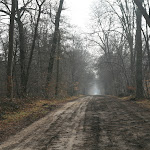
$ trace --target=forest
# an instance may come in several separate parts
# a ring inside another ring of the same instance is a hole
[[[150,0],[0,0],[0,150],[150,150],[150,110]],[[91,7],[87,7],[91,1]],[[69,3],[72,4],[69,9]],[[85,21],[88,17],[88,23]]]
[[[91,30],[83,35],[74,31],[74,27],[63,13],[66,11],[65,0],[1,0],[0,3],[0,85],[0,99],[6,98],[10,99],[17,98],[22,99],[30,97],[31,98],[43,98],[47,99],[65,97],[77,95],[82,95],[95,94],[89,92],[91,87],[96,83],[102,95],[113,95],[120,96],[133,95],[137,98],[150,98],[150,46],[149,37],[150,17],[149,12],[150,4],[149,0],[97,0],[93,5],[91,11],[91,23],[88,25]]]

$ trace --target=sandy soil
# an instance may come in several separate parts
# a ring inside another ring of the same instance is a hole
[[[69,102],[62,107],[52,112],[43,118],[34,123],[17,134],[11,137],[6,141],[0,145],[0,150],[150,150],[150,110],[141,107],[134,102],[128,101],[122,101],[112,97],[108,96],[86,96],[88,97],[81,98],[73,102]]]

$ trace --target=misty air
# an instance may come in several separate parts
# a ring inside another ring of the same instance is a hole
[[[0,104],[0,150],[150,150],[150,136],[149,132],[150,128],[150,0],[0,0]]]

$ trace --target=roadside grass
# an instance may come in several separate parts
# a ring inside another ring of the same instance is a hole
[[[122,98],[119,97],[120,100],[128,101],[132,100],[130,101],[134,100],[135,102],[136,103],[143,107],[150,109],[150,100],[148,99],[135,99],[135,97],[133,96],[129,96],[125,97],[120,97]]]
[[[4,141],[7,137],[16,133],[22,129],[29,125],[35,121],[43,117],[51,111],[57,108],[62,105],[66,102],[72,101],[78,98],[82,97],[82,95],[80,96],[75,96],[67,98],[61,99],[43,100],[32,100],[24,102],[24,104],[22,104],[22,102],[17,106],[20,108],[13,110],[10,108],[9,107],[5,108],[5,111],[3,115],[1,116],[3,117],[0,121],[0,142]]]
[[[150,109],[150,100],[146,99],[145,99],[135,102],[142,106]]]
[[[129,100],[130,100],[134,97],[132,96],[126,96],[124,97],[119,97],[120,100],[126,100],[124,101]]]

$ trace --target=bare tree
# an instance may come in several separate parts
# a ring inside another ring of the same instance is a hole
[[[58,39],[59,33],[59,27],[61,14],[63,7],[64,0],[60,0],[58,11],[57,11],[55,19],[55,29],[53,37],[51,50],[50,52],[50,56],[48,70],[46,85],[46,89],[48,89],[48,86],[50,81],[52,77],[52,73],[53,69],[54,59],[56,51]],[[47,97],[47,94],[46,95]]]
[[[15,12],[16,0],[12,0],[11,12],[10,17],[9,33],[9,46],[8,59],[7,74],[7,96],[12,99],[13,97],[13,81],[12,77],[13,61],[13,50],[14,34],[14,28]]]
[[[38,28],[39,24],[42,11],[42,7],[46,0],[43,0],[40,4],[38,0],[36,0],[36,2],[38,6],[38,15],[35,26],[33,39],[30,53],[29,60],[27,68],[26,75],[24,79],[25,81],[25,92],[26,94],[28,80],[30,71],[31,64],[32,62],[33,54],[35,47],[35,45],[38,33]]]
[[[136,37],[136,43],[135,48],[137,52],[136,61],[136,97],[138,98],[142,98],[144,97],[143,90],[143,83],[142,79],[143,81],[142,72],[142,41],[141,34],[141,30],[142,24],[141,26],[142,19],[142,15],[140,10],[138,7],[136,14],[137,22]],[[141,1],[140,5],[142,5],[142,2],[144,1]]]
[[[61,45],[60,41],[61,39],[60,30],[59,32],[58,40],[57,49],[57,53],[56,60],[57,58],[56,64],[57,62],[57,66],[56,71],[57,69],[56,74],[56,81],[55,92],[55,96],[57,99],[59,92],[58,93],[59,88],[59,77],[60,69],[59,71],[60,67],[60,57]]]
[[[118,5],[121,12],[121,14],[117,12],[113,5],[108,1],[107,1],[113,10],[113,11],[117,16],[120,21],[122,27],[128,43],[130,51],[130,85],[134,86],[135,82],[134,77],[135,71],[134,67],[135,69],[135,59],[134,42],[134,34],[135,26],[134,28],[135,23],[134,19],[135,15],[135,12],[133,2],[132,4],[130,0],[124,0],[123,2],[120,0],[117,1],[117,5]]]
[[[150,20],[149,16],[146,11],[142,5],[142,3],[140,3],[144,1],[142,0],[134,0],[135,5],[136,4],[139,9],[141,13],[144,17],[149,27],[150,27]]]
[[[25,68],[25,56],[26,58],[25,53],[25,42],[24,29],[24,25],[21,19],[22,15],[22,11],[19,9],[19,5],[18,0],[16,0],[17,2],[16,6],[17,16],[16,21],[18,25],[19,35],[19,42],[20,56],[20,60],[21,76],[21,97],[23,97],[24,93],[26,92],[25,89],[26,91],[25,84],[25,77],[26,73]]]

